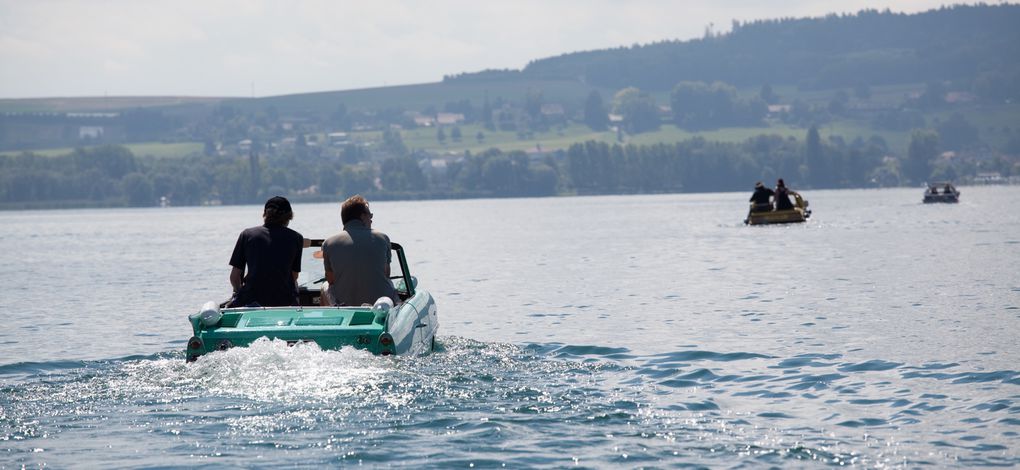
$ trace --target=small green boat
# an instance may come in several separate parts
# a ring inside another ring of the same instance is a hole
[[[373,306],[319,306],[319,300],[324,280],[320,249],[323,239],[313,240],[302,264],[311,273],[303,273],[299,281],[300,306],[224,308],[225,303],[207,302],[199,312],[188,316],[195,335],[188,340],[186,356],[188,362],[196,361],[202,355],[219,350],[247,346],[259,338],[279,339],[291,344],[313,342],[324,350],[338,350],[346,346],[367,350],[378,355],[424,354],[434,350],[438,321],[436,304],[429,292],[417,288],[417,279],[410,274],[403,249],[398,243],[391,243],[399,269],[394,265],[390,270],[401,274],[392,277],[401,302],[394,306],[389,298],[380,298]]]

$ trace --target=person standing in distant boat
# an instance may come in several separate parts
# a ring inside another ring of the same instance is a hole
[[[328,286],[321,298],[322,305],[354,305],[373,304],[381,297],[389,297],[396,304],[400,301],[390,278],[391,246],[389,237],[383,233],[372,229],[373,214],[370,210],[368,201],[358,194],[344,201],[341,205],[341,217],[343,231],[323,241],[322,250],[325,273]]]
[[[772,189],[765,187],[761,181],[756,182],[754,192],[748,201],[753,203],[751,208],[751,212],[767,212],[772,210],[772,206],[771,199],[775,193]]]
[[[306,243],[301,234],[287,227],[293,218],[293,212],[289,202],[284,196],[271,197],[265,204],[263,214],[264,224],[246,229],[239,235],[229,263],[232,267],[230,279],[234,294],[227,307],[240,307],[254,305],[265,307],[299,305],[296,281],[301,269],[301,252]]]
[[[777,186],[775,190],[775,210],[789,210],[795,208],[789,197],[790,194],[796,194],[796,192],[789,190],[785,185],[784,181],[781,177],[777,182]]]

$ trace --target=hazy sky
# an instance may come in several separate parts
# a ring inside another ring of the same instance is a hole
[[[203,96],[265,96],[440,81],[443,75],[494,68],[522,68],[531,60],[573,52],[675,39],[701,38],[709,24],[718,32],[728,31],[732,21],[852,13],[867,8],[900,12],[917,12],[952,4],[937,0],[706,0],[698,1],[676,0],[432,0],[426,1],[348,0],[0,0],[0,98],[75,96],[180,95]]]

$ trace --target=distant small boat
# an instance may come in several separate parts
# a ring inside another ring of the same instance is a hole
[[[930,183],[925,191],[923,201],[925,203],[958,203],[960,192],[949,182]]]
[[[804,222],[811,216],[811,210],[808,209],[808,201],[802,198],[800,193],[790,192],[794,199],[794,207],[790,209],[776,210],[755,211],[755,204],[751,202],[751,208],[747,217],[744,221],[745,224],[750,225],[779,224]]]

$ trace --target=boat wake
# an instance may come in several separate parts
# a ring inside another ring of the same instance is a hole
[[[780,357],[748,352],[719,352],[695,349],[643,356],[626,348],[583,345],[485,343],[457,337],[441,337],[435,353],[424,356],[378,356],[358,349],[322,350],[312,343],[289,346],[284,341],[258,340],[250,346],[210,353],[187,365],[183,351],[105,361],[18,364],[1,367],[0,436],[17,465],[100,466],[113,463],[68,453],[37,451],[61,442],[101,442],[128,447],[163,447],[176,464],[198,463],[191,457],[220,458],[221,465],[245,465],[252,449],[289,449],[283,454],[272,450],[267,465],[292,459],[327,464],[350,457],[371,465],[401,462],[414,466],[566,466],[642,466],[675,460],[712,467],[748,457],[768,466],[808,460],[868,466],[962,462],[972,465],[1016,465],[1020,459],[1002,451],[1018,429],[1016,396],[985,390],[998,383],[1003,393],[1020,383],[1020,372],[1009,370],[976,372],[956,363],[913,365],[879,359],[850,360],[836,353]],[[428,450],[398,445],[410,437],[433,441]],[[943,455],[925,454],[929,441],[947,450]],[[980,432],[983,425],[999,426],[1004,432],[996,436]],[[155,460],[134,464],[161,466],[168,462]]]
[[[177,376],[178,385],[215,396],[235,396],[253,400],[272,402],[285,401],[320,401],[378,393],[394,372],[393,361],[384,360],[367,352],[349,347],[339,350],[322,350],[314,343],[299,343],[289,347],[286,341],[261,338],[248,347],[239,347],[210,354],[183,368],[176,364],[158,364],[156,368],[169,368],[167,376]],[[137,368],[144,369],[153,365],[138,364]]]

